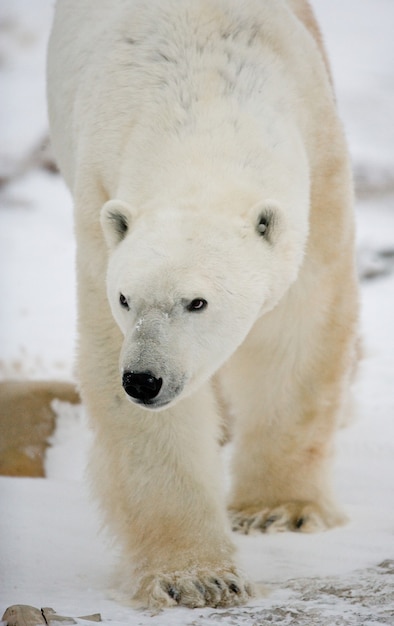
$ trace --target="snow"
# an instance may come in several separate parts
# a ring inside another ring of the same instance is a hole
[[[356,405],[354,422],[339,433],[335,473],[336,488],[351,520],[344,527],[316,535],[286,534],[235,537],[242,567],[265,592],[242,610],[174,609],[155,616],[123,606],[107,592],[116,550],[99,530],[99,516],[82,477],[90,438],[82,409],[57,402],[53,405],[60,418],[46,461],[48,479],[0,478],[0,616],[7,606],[18,603],[53,607],[59,614],[76,616],[100,612],[104,621],[112,624],[165,625],[264,624],[394,624],[393,566],[394,552],[394,206],[394,126],[391,119],[394,108],[394,41],[392,34],[394,7],[392,0],[313,0],[332,62],[340,110],[344,121],[356,173],[359,264],[362,277],[362,326],[365,356],[354,390]],[[0,313],[0,378],[73,378],[76,317],[72,212],[71,200],[59,176],[39,168],[29,159],[46,135],[44,68],[45,47],[52,13],[52,0],[2,0],[0,62],[1,122],[0,179],[12,178],[0,191],[0,278],[2,295]]]

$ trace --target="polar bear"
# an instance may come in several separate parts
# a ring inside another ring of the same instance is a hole
[[[66,0],[58,1],[48,55],[48,94],[51,134],[59,165],[74,198],[79,312],[79,374],[81,391],[96,436],[89,470],[107,522],[122,546],[120,586],[130,602],[154,608],[176,605],[221,607],[244,603],[254,591],[237,564],[230,532],[297,530],[307,532],[340,524],[344,518],[332,495],[329,472],[334,433],[344,411],[357,351],[357,288],[355,272],[351,174],[345,142],[337,114],[328,65],[311,9],[304,0]],[[230,415],[233,422],[232,490],[228,498],[223,487],[219,445],[221,424]]]

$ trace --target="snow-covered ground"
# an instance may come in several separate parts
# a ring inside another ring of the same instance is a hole
[[[288,534],[236,537],[240,561],[251,578],[265,587],[265,594],[240,610],[170,610],[156,616],[133,610],[109,598],[108,579],[115,552],[98,531],[99,521],[82,479],[89,437],[81,409],[58,403],[59,423],[47,461],[48,480],[0,478],[0,615],[11,604],[30,604],[37,607],[52,606],[59,614],[76,616],[100,612],[104,621],[114,624],[211,626],[215,624],[234,625],[291,624],[308,626],[394,624],[394,205],[394,3],[390,0],[313,0],[327,43],[337,87],[339,106],[347,131],[356,174],[358,194],[357,209],[360,272],[362,276],[362,328],[365,344],[365,356],[355,388],[356,421],[339,434],[335,477],[337,489],[351,520],[342,528],[316,535]],[[2,0],[0,10],[0,181],[9,181],[0,188],[0,378],[72,378],[75,337],[75,293],[71,202],[60,177],[39,166],[46,156],[36,151],[47,132],[45,108],[44,57],[52,10],[52,0]]]

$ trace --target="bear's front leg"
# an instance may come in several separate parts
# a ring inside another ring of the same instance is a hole
[[[215,406],[211,393],[208,389],[189,399],[179,401],[174,408],[158,412],[152,412],[133,406],[128,400],[121,397],[114,398],[110,420],[99,418],[90,470],[96,492],[100,499],[108,523],[120,541],[122,550],[120,585],[122,596],[133,605],[157,609],[178,604],[190,607],[214,606],[219,607],[238,605],[246,602],[252,593],[250,587],[233,562],[234,548],[230,538],[221,482],[222,478],[218,450]],[[90,408],[94,420],[102,409],[102,402]]]
[[[346,320],[345,312],[340,310],[338,296],[336,306],[328,307],[331,315],[326,321],[321,314],[315,323],[312,313],[296,319],[297,308],[289,295],[280,306],[258,322],[245,343],[224,370],[222,376],[223,390],[236,413],[235,450],[233,461],[233,489],[229,506],[233,530],[247,534],[251,531],[276,532],[285,530],[311,532],[326,529],[343,523],[346,519],[334,499],[331,487],[331,467],[333,451],[333,438],[348,398],[348,386],[354,361],[356,340],[355,327],[355,316],[351,307]]]
[[[330,481],[330,469],[332,453],[332,433],[327,432],[327,442],[322,442],[319,435],[308,433],[306,428],[299,428],[299,433],[292,433],[271,424],[260,428],[260,432],[243,433],[240,437],[233,464],[234,476],[234,485],[229,509],[233,530],[248,535],[251,531],[270,532],[294,531],[307,533],[327,529],[345,522],[346,518],[336,504],[332,493]]]

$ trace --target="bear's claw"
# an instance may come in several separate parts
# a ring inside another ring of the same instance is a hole
[[[206,606],[215,608],[237,606],[245,603],[253,596],[253,590],[240,574],[230,571],[224,571],[220,576],[206,570],[191,572],[178,572],[171,574],[154,575],[143,580],[133,600],[140,606],[144,606],[154,610],[179,605],[191,608],[200,608]]]
[[[328,510],[313,502],[290,502],[272,508],[262,507],[257,511],[253,509],[239,510],[230,510],[230,514],[232,526],[232,530],[244,534],[248,534],[254,531],[259,532],[270,533],[288,531],[302,532],[307,533],[325,530],[334,526],[343,524],[347,519],[336,509]]]

